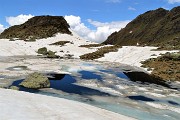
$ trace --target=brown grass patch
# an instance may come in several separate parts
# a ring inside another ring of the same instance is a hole
[[[90,44],[88,45],[81,45],[78,47],[84,47],[88,48],[93,47],[99,47],[105,45],[103,44]]]
[[[116,52],[119,50],[117,49],[121,47],[117,46],[107,46],[109,47],[104,47],[100,48],[96,51],[91,53],[85,54],[81,56],[80,55],[80,59],[88,60],[92,60],[97,59],[105,56],[103,55],[110,52]]]
[[[178,53],[167,53],[157,58],[153,58],[152,60],[152,58],[143,62],[141,63],[143,63],[142,67],[150,68],[154,68],[152,72],[152,74],[161,78],[164,80],[179,81],[180,81],[180,52]]]
[[[70,41],[60,41],[56,42],[49,45],[59,45],[63,46],[67,43],[70,43]]]

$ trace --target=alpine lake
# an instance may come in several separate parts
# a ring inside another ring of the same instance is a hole
[[[33,93],[37,94],[41,94],[50,96],[63,98],[77,101],[89,104],[98,107],[105,109],[141,120],[179,120],[180,116],[180,83],[176,82],[172,83],[172,82],[163,83],[159,82],[150,76],[139,68],[132,66],[124,65],[119,63],[115,63],[92,61],[84,61],[77,59],[48,59],[40,57],[30,56],[17,56],[13,57],[0,57],[0,86],[4,88],[9,88],[13,86],[19,87],[19,90]],[[33,71],[40,72],[48,76],[50,80],[50,88],[45,88],[37,90],[33,89],[29,89],[19,86],[19,82],[20,84],[30,72],[31,74]]]

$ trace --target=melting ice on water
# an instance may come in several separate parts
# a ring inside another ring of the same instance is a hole
[[[37,92],[41,93],[39,94],[44,94],[71,99],[87,103],[96,106],[116,112],[142,120],[146,119],[147,120],[170,120],[168,119],[174,120],[178,120],[180,117],[180,95],[179,90],[175,90],[164,87],[159,85],[146,83],[145,84],[139,81],[135,82],[131,81],[123,72],[132,70],[130,66],[116,65],[92,62],[86,62],[82,61],[77,64],[68,64],[65,61],[60,64],[63,70],[71,73],[71,75],[67,75],[61,80],[51,80],[51,88],[43,89]]]

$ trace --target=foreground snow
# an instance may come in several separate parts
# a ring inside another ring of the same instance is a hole
[[[113,120],[134,120],[134,118],[126,117],[126,116],[115,113],[102,109],[91,106],[86,104],[68,100],[62,98],[58,98],[29,93],[18,91],[4,89],[0,89],[0,115],[2,119],[7,120],[59,120]]]

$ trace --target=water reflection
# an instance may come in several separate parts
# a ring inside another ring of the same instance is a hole
[[[176,102],[172,101],[168,101],[169,104],[177,106],[180,106],[180,104]]]
[[[59,74],[61,75],[54,75],[59,77],[58,78],[61,76],[63,78],[58,80],[57,79],[56,77],[55,80],[50,80],[50,88],[57,89],[55,90],[60,90],[67,93],[70,93],[82,95],[91,95],[106,96],[113,96],[107,93],[103,92],[93,89],[81,86],[76,85],[73,83],[76,83],[76,79],[69,75]],[[18,80],[14,82],[13,81],[12,86],[16,86],[19,87],[21,91],[24,91],[36,93],[40,91],[39,90],[33,89],[31,89],[25,88],[19,85],[23,80]],[[52,79],[51,77],[50,79]]]
[[[95,72],[87,71],[84,70],[79,72],[82,76],[83,79],[96,79],[102,81],[102,79],[100,75],[95,74]]]
[[[70,75],[55,74],[49,73],[48,75],[51,84],[50,88],[35,91],[27,89],[21,87],[20,91],[21,90],[54,96],[57,97],[62,97],[83,102],[109,110],[129,116],[142,120],[146,119],[147,120],[169,120],[170,118],[173,120],[180,118],[180,116],[177,110],[180,110],[180,99],[178,90],[174,90],[167,88],[166,84],[160,83],[164,86],[157,85],[157,81],[146,74],[141,72],[133,72],[130,70],[124,71],[116,66],[107,67],[103,64],[86,63],[82,64],[81,62],[81,69],[78,69],[78,67],[73,68],[69,65],[64,67],[69,73],[68,68],[72,74]],[[157,103],[157,107],[163,105],[167,107],[162,109],[160,108],[156,108],[152,105]],[[22,81],[17,81],[12,84],[17,86]],[[155,84],[146,83],[148,82],[152,82]],[[172,98],[171,94],[175,95]],[[71,70],[75,68],[77,70]],[[153,103],[151,104],[145,104],[147,103]]]
[[[136,72],[124,72],[124,74],[130,78],[130,80],[134,81],[138,81],[145,82],[153,83],[164,86],[170,88],[170,86],[169,85],[164,82],[166,81],[163,81],[159,78],[157,78],[153,76],[148,75],[147,73],[141,72],[137,71],[139,72],[134,71]]]
[[[129,99],[134,100],[141,101],[152,102],[156,101],[153,99],[145,96],[139,95],[137,96],[128,96]]]
[[[76,82],[76,79],[69,75],[65,75],[65,77],[63,79],[59,80],[50,80],[50,85],[51,83],[50,87],[55,89],[60,90],[64,92],[76,94],[83,95],[96,95],[105,96],[109,96],[111,95],[103,92],[101,92],[97,90],[91,89],[86,87],[80,86],[74,84],[72,84]]]

